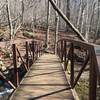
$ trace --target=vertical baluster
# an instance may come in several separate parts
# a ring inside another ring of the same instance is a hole
[[[63,62],[63,39],[61,42],[61,62]]]
[[[36,61],[38,57],[38,44],[36,44]]]
[[[33,61],[34,63],[35,57],[35,44],[33,40],[32,43],[32,49]]]
[[[28,69],[29,67],[29,51],[28,53],[29,49],[29,46],[27,40],[26,43],[26,65]]]
[[[57,49],[56,53],[58,56],[58,41],[57,44]]]
[[[30,44],[31,43],[28,44],[29,46],[30,55],[32,60],[33,62],[33,58],[32,49],[32,43]]]
[[[71,66],[70,73],[71,71],[70,82],[72,87],[73,87],[74,81],[74,46],[72,42],[71,44],[71,50],[70,54]]]
[[[59,58],[60,56],[60,43],[58,44],[59,46],[58,50],[59,54]]]
[[[17,58],[16,45],[14,43],[12,46],[13,56],[13,60],[14,68],[14,72],[15,84],[17,88],[19,85],[19,75],[17,65]]]
[[[64,71],[66,68],[66,39],[64,42]]]
[[[94,60],[95,56],[93,56],[93,52],[92,52],[90,54],[90,72],[89,85],[89,100],[96,100],[96,91],[97,81],[97,77],[96,66],[96,62],[95,64],[96,59],[95,58]],[[92,51],[94,49],[92,48],[93,49],[89,49]],[[89,50],[89,52],[90,52],[90,51]]]

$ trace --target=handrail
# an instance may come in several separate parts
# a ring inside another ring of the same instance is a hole
[[[55,4],[54,0],[49,0],[49,1],[54,9],[56,10],[54,11],[58,11],[57,12],[62,18],[71,28],[78,36],[82,41],[86,41],[87,43],[87,41],[78,30],[79,29],[76,29],[74,25],[70,22],[66,16],[59,8],[58,6],[57,8],[56,2]]]
[[[40,49],[40,42],[34,41],[28,41],[30,42],[26,41],[25,44],[25,48],[26,52],[25,57],[26,60],[24,60],[24,58],[22,56],[20,51],[19,50],[17,45],[15,44],[12,45],[13,55],[13,61],[14,67],[15,73],[14,71],[15,75],[15,81],[16,87],[18,87],[20,82],[19,79],[19,74],[18,70],[17,65],[18,58],[20,58],[23,65],[27,73],[28,69],[29,70],[30,66],[29,62],[30,63],[30,59],[31,59],[32,59],[32,63],[36,62],[34,61],[37,60],[37,58],[43,53],[39,53],[43,51],[40,50],[43,48],[42,45]],[[29,60],[29,54],[31,58],[30,58]]]
[[[20,42],[22,41],[18,41],[12,42],[14,43],[10,45],[12,45],[12,55],[13,53],[12,58],[14,59],[12,59],[13,61],[14,79],[15,80],[11,81],[8,79],[7,78],[3,73],[3,72],[0,71],[0,77],[2,77],[2,79],[8,83],[15,91],[16,89],[20,84],[20,80],[21,82],[19,74],[19,68],[17,68],[21,65],[24,67],[23,70],[24,70],[25,67],[25,71],[25,72],[29,71],[29,69],[31,66],[35,61],[35,60],[43,54],[42,51],[43,53],[43,44],[42,42],[29,39],[25,41]],[[24,52],[20,52],[20,50],[18,46],[19,44],[21,48],[21,46],[20,43],[24,45],[25,49],[23,50],[25,51],[23,57],[22,54]],[[19,57],[21,61],[19,66],[18,65],[17,63],[19,62],[18,59],[19,61]]]
[[[67,39],[63,38],[65,39],[58,40],[57,45],[57,53],[61,59],[62,62],[64,62],[64,66],[65,72],[67,68],[66,67],[68,63],[69,59],[71,62],[71,66],[70,73],[71,71],[70,79],[70,83],[72,88],[74,88],[79,80],[81,75],[82,75],[82,74],[88,63],[88,62],[90,63],[90,67],[89,74],[90,72],[89,83],[89,100],[96,100],[96,91],[97,81],[97,77],[100,78],[99,75],[100,77],[100,64],[99,60],[100,56],[99,57],[97,56],[95,48],[97,47],[100,48],[98,45],[91,44],[89,43],[76,40],[71,39]],[[78,46],[87,52],[86,56],[86,60],[84,61],[83,65],[80,70],[75,80],[74,73],[74,61],[75,59],[74,54],[74,50],[76,47],[74,46]],[[67,44],[71,45],[70,46],[70,47],[66,45]],[[69,47],[69,51],[67,50]],[[99,83],[100,85],[100,82]]]

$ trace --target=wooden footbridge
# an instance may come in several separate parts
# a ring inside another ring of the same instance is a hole
[[[58,13],[72,29],[77,35],[80,39],[81,40],[76,40],[65,38],[59,39],[56,44],[56,51],[54,53],[49,50],[44,48],[45,43],[40,41],[32,40],[30,40],[24,41],[24,47],[25,50],[20,52],[19,46],[21,42],[19,43],[15,41],[12,45],[13,61],[14,69],[14,73],[13,82],[7,79],[1,71],[0,76],[15,90],[9,98],[9,100],[58,100],[77,100],[79,99],[74,89],[83,73],[87,65],[88,67],[89,65],[89,90],[88,99],[91,100],[96,100],[97,96],[97,87],[98,83],[100,86],[100,60],[99,62],[100,56],[100,47],[96,45],[92,44],[89,44],[83,37],[80,33],[70,22],[63,14],[58,8],[53,0],[49,0],[53,7]],[[84,55],[84,59],[82,63],[79,71],[77,75],[75,77],[75,72],[74,67],[75,69],[76,58],[75,54],[79,54],[77,53],[82,52]],[[22,69],[26,71],[26,73],[23,79],[21,81],[20,76],[19,68],[17,65],[18,61],[19,57],[21,61],[21,65],[24,67]],[[70,70],[70,75],[67,75],[67,70]],[[70,69],[67,67],[70,66],[70,67]],[[70,63],[70,65],[69,66],[69,61]]]
[[[43,54],[32,66],[29,71],[25,76],[20,85],[10,99],[13,100],[18,100],[20,97],[20,100],[38,100],[36,99],[43,100],[67,100],[65,99],[73,100],[74,98],[72,93],[71,88],[65,76],[65,74],[63,70],[62,65],[61,65],[59,57],[55,56],[57,55],[51,54]]]
[[[89,65],[89,100],[96,100],[96,95],[97,81],[99,85],[100,84],[99,81],[100,77],[99,56],[100,58],[99,51],[99,47],[95,45],[89,44],[85,42],[68,39],[62,39],[57,42],[57,49],[56,54],[45,51],[44,47],[43,49],[43,44],[37,41],[26,41],[25,44],[25,58],[22,58],[24,57],[20,55],[24,54],[20,52],[18,48],[18,44],[13,44],[12,46],[13,50],[13,54],[14,74],[14,82],[9,81],[3,74],[3,72],[1,75],[4,80],[9,83],[11,87],[15,90],[9,98],[9,100],[39,100],[50,100],[48,99],[57,100],[78,100],[78,97],[74,89],[78,82],[87,65]],[[78,50],[78,54],[80,50],[81,51],[85,53],[85,58],[80,70],[78,73],[77,77],[75,79],[75,69],[74,71],[75,65],[75,54],[76,50]],[[18,56],[20,58],[23,66],[23,70],[26,70],[27,73],[26,74],[22,80],[23,81],[20,81],[19,72],[20,74],[19,69],[17,65],[18,60]],[[68,77],[66,73],[68,69],[68,65],[69,61],[71,62],[70,67],[70,77]]]

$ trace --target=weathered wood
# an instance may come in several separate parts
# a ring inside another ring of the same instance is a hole
[[[83,64],[83,65],[78,74],[75,80],[75,81],[73,86],[74,88],[77,83],[84,70],[85,69],[87,64],[88,64],[89,60],[89,55],[87,55],[86,60]]]
[[[35,52],[34,54],[35,50],[35,44],[33,40],[32,43],[32,50],[33,62],[35,59]]]
[[[61,52],[60,50],[61,54],[61,62],[63,62],[63,39],[61,42]]]
[[[29,51],[32,61],[33,59],[33,57],[31,48],[31,44],[29,44]]]
[[[14,69],[14,79],[16,87],[20,86],[19,85],[19,75],[17,65],[17,54],[16,45],[14,43],[12,46],[13,55],[13,59]]]
[[[97,74],[96,69],[95,62],[93,58],[93,54],[92,53],[94,52],[90,52],[90,71],[89,84],[89,100],[96,100],[96,94],[97,80]],[[92,51],[92,50],[91,49],[91,51]]]
[[[67,67],[66,62],[66,56],[67,58],[66,53],[66,41],[64,41],[64,70],[66,70],[66,65]]]
[[[71,44],[71,50],[70,54],[71,66],[70,73],[71,71],[70,80],[71,85],[73,88],[74,80],[74,46],[72,42]]]
[[[28,70],[28,69],[25,62],[24,61],[24,60],[21,55],[17,47],[16,49],[21,60],[24,65],[24,66],[26,70],[27,72]]]
[[[16,89],[16,86],[10,81],[6,78],[4,74],[0,71],[0,77],[2,77],[2,79],[8,83],[13,89]]]
[[[71,61],[71,67],[70,72],[71,70],[70,81],[71,86],[73,89],[76,85],[78,81],[81,76],[81,75],[83,72],[83,71],[88,63],[89,60],[90,62],[90,66],[89,70],[90,68],[89,76],[90,74],[89,81],[89,100],[96,100],[97,95],[96,97],[97,90],[96,92],[97,84],[97,79],[98,77],[98,81],[100,78],[99,79],[100,73],[100,66],[98,65],[100,65],[99,61],[100,63],[99,59],[100,61],[100,52],[99,48],[100,48],[99,46],[95,45],[80,41],[67,39],[62,39],[57,42],[61,44],[64,44],[60,42],[63,42],[61,41],[69,42],[71,45],[70,49],[68,46],[69,50],[67,59],[67,65],[69,60]],[[86,54],[87,55],[86,60],[83,64],[82,69],[81,67],[80,71],[77,76],[75,80],[74,75],[74,58],[75,60],[74,53],[74,48],[76,48],[76,46],[81,48],[80,51],[83,47],[83,50],[85,50]],[[63,50],[60,51],[62,55],[63,51]],[[99,80],[98,82],[100,85],[100,81]],[[57,46],[59,47],[57,48],[63,48],[61,47]],[[60,58],[62,57],[61,55]]]
[[[80,39],[87,42],[87,41],[82,35],[74,26],[68,19],[66,16],[67,15],[63,15],[65,14],[57,7],[55,2],[53,1],[55,0],[49,0],[53,7],[64,20],[69,26],[77,35]]]
[[[28,53],[29,49],[29,46],[27,41],[26,44],[26,65],[28,69],[29,67],[29,51]]]
[[[70,58],[71,48],[70,46],[68,53],[67,51],[67,58],[65,70],[69,69],[67,67],[69,61],[71,57]],[[66,49],[67,49],[67,48],[66,47]]]
[[[45,54],[41,56],[36,62],[25,77],[24,78],[20,85],[17,89],[13,94],[10,99],[11,100],[19,100],[17,99],[24,100],[38,100],[36,99],[43,100],[73,100],[75,99],[72,94],[72,92],[70,88],[71,88],[67,81],[68,80],[65,80],[64,72],[63,72],[61,64],[58,57],[56,55],[50,54]]]

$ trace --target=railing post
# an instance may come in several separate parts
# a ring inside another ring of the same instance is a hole
[[[29,51],[32,61],[33,61],[32,49],[32,44],[29,43],[28,45],[29,47]]]
[[[89,85],[89,100],[96,100],[96,92],[97,80],[97,76],[96,67],[95,60],[93,56],[93,53],[91,53],[90,58],[90,72]]]
[[[64,42],[64,71],[66,68],[66,39]]]
[[[56,53],[58,56],[58,43],[57,41],[57,46]]]
[[[17,87],[19,86],[19,75],[17,65],[17,51],[16,53],[17,49],[16,51],[16,45],[14,44],[12,44],[13,57],[14,70],[14,75],[16,88]]]
[[[71,66],[70,73],[71,71],[70,80],[71,85],[73,88],[74,80],[74,46],[72,42],[71,44],[71,50],[70,54]]]
[[[35,48],[36,46],[36,61],[38,57],[38,45],[37,42]]]
[[[57,54],[59,57],[59,42],[57,42]]]
[[[26,43],[26,65],[28,69],[29,67],[29,55],[28,50],[29,52],[29,46],[27,40]]]
[[[34,59],[35,55],[34,53],[35,51],[34,45],[35,45],[34,41],[33,40],[32,43],[32,49],[33,61],[34,63],[35,57]]]
[[[61,62],[63,62],[63,40],[61,40]]]
[[[57,45],[59,46],[58,50],[59,54],[58,52],[60,58],[60,51],[61,53],[60,48],[60,43]]]

